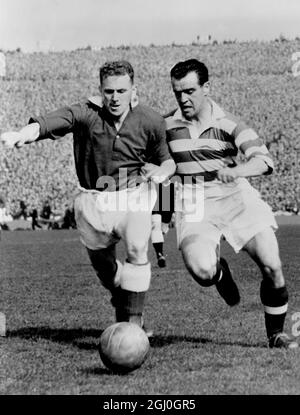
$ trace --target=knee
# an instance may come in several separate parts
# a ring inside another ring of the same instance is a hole
[[[264,278],[271,280],[275,283],[280,281],[283,283],[282,267],[279,252],[278,244],[274,232],[271,228],[267,228],[266,230],[258,234],[246,245],[246,249],[250,255],[254,260],[257,264],[262,272]]]
[[[208,259],[192,258],[194,259],[189,258],[189,259],[185,258],[185,263],[188,270],[197,283],[203,287],[207,287],[213,285],[213,278],[216,272],[216,262],[210,261]]]
[[[148,260],[147,259],[148,241],[142,240],[135,240],[134,242],[128,243],[127,244],[127,253],[129,262],[133,263],[137,263],[137,264],[141,262],[143,263]]]
[[[267,280],[271,281],[274,287],[279,288],[285,285],[285,280],[283,275],[281,261],[278,259],[263,265],[263,275]]]
[[[265,261],[264,260],[263,269],[266,275],[271,277],[282,273],[282,265],[280,260],[278,256],[277,258],[271,258]]]
[[[184,239],[181,244],[181,248],[184,262],[188,271],[199,285],[204,286],[210,286],[214,284],[213,280],[217,270],[217,262],[216,247],[207,243],[200,242],[198,237],[191,236]]]

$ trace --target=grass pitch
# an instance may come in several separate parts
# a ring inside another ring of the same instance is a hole
[[[269,350],[266,341],[263,312],[259,297],[260,275],[256,266],[243,252],[237,256],[225,243],[221,252],[228,260],[241,293],[241,303],[233,308],[228,307],[219,296],[214,288],[200,288],[185,269],[175,241],[175,232],[172,228],[166,239],[167,269],[157,268],[153,251],[150,246],[153,276],[146,306],[147,324],[154,329],[155,335],[151,342],[150,354],[141,368],[125,376],[113,374],[103,366],[98,353],[99,338],[103,330],[114,321],[114,314],[109,301],[109,296],[97,280],[84,248],[80,243],[76,231],[25,231],[3,232],[0,244],[1,276],[1,311],[5,313],[7,321],[7,337],[0,337],[0,395],[70,395],[114,395],[151,395],[244,395],[275,394],[296,395],[300,394],[300,351]],[[286,331],[291,335],[293,325],[292,314],[300,311],[299,249],[300,243],[300,226],[282,225],[277,233],[290,296],[289,309],[286,321]],[[119,249],[120,257],[125,255],[121,245]]]

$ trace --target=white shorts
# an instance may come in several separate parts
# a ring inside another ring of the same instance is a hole
[[[74,206],[77,228],[80,234],[81,242],[88,248],[92,250],[102,249],[114,244],[124,237],[124,232],[126,231],[128,220],[134,221],[134,217],[137,213],[145,215],[145,221],[151,219],[152,210],[155,204],[157,195],[154,183],[148,182],[140,185],[134,188],[130,188],[116,192],[101,192],[94,190],[88,190],[81,188],[79,193],[75,198]]]
[[[176,221],[177,241],[179,249],[184,238],[194,234],[201,235],[205,241],[212,241],[215,245],[219,245],[222,235],[237,253],[256,235],[256,234],[269,227],[275,230],[278,228],[275,218],[269,205],[262,200],[258,191],[252,187],[246,179],[237,179],[235,183],[223,184],[218,184],[199,188],[199,192],[202,193],[195,204],[194,209],[197,207],[197,215],[193,217],[190,202],[188,212],[186,211],[182,202],[185,198],[191,200],[192,196],[190,190],[183,196],[182,187],[178,188],[176,194],[176,205],[182,207],[176,210]],[[202,197],[202,207],[199,208],[199,201]]]

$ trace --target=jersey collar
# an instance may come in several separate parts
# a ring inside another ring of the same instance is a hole
[[[101,96],[99,95],[95,95],[97,96],[92,96],[88,98],[88,101],[97,106],[100,108],[104,107],[103,106],[103,100]],[[130,105],[131,105],[131,108],[133,108],[137,106],[139,102],[138,97],[136,94],[133,94]]]
[[[211,99],[209,97],[208,100],[210,104],[212,109],[212,113],[211,122],[217,121],[225,117],[225,113],[223,109],[215,102]],[[174,114],[173,117],[174,120],[177,120],[188,123],[192,123],[192,121],[187,120],[183,115],[179,107]]]

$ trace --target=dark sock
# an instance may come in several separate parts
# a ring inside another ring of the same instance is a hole
[[[163,256],[163,243],[161,242],[159,243],[153,243],[153,246],[155,250],[157,256],[158,258],[159,254],[162,254]]]
[[[117,321],[132,321],[136,318],[141,320],[143,312],[145,300],[145,296],[146,292],[135,292],[129,291],[119,288],[117,294],[114,298],[114,305],[116,309],[116,317]]]
[[[265,321],[267,336],[269,338],[278,333],[283,332],[283,330],[286,314],[288,302],[288,292],[286,286],[278,288],[274,288],[268,281],[263,280],[261,284],[260,293],[260,297],[265,310]]]

